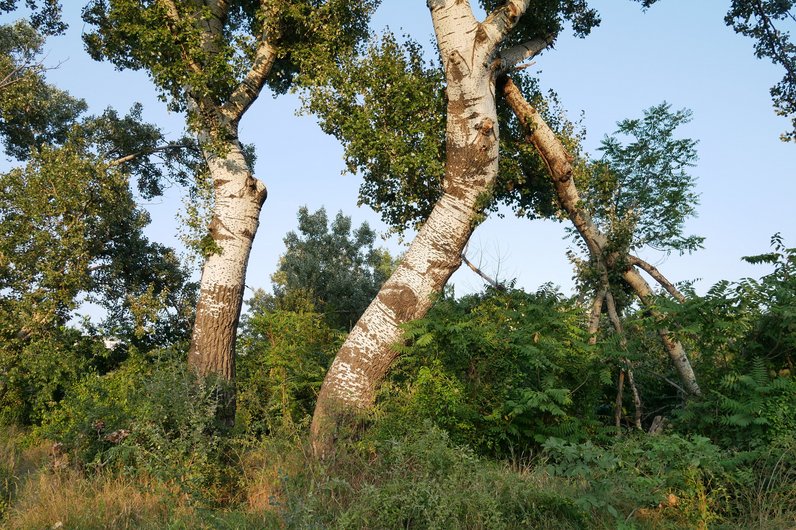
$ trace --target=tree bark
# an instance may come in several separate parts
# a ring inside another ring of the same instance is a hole
[[[229,424],[234,421],[235,341],[242,304],[246,272],[252,244],[259,225],[259,215],[267,194],[265,185],[253,176],[238,138],[238,125],[243,115],[258,97],[276,58],[276,53],[264,32],[258,39],[252,63],[243,78],[239,80],[225,102],[220,102],[209,87],[188,83],[185,87],[190,124],[196,131],[213,186],[214,201],[209,231],[214,246],[203,265],[194,327],[188,355],[188,365],[200,376],[214,375],[230,384],[219,394],[223,399],[218,418]],[[196,17],[194,6],[188,8],[171,0],[160,0],[166,12],[165,26],[178,41],[185,37],[180,28],[186,23],[194,25],[199,35],[201,50],[210,57],[218,53],[218,43],[225,38],[224,33],[231,7],[227,1],[219,0],[204,2],[212,15],[206,18]],[[197,60],[195,55],[182,48],[182,57],[186,74],[200,74],[206,66]]]
[[[527,6],[527,2],[509,1],[480,23],[476,20],[468,3],[457,0],[428,0],[447,83],[446,164],[442,195],[396,269],[354,327],[330,367],[319,394],[311,428],[311,438],[315,456],[326,457],[333,448],[336,430],[345,417],[368,409],[373,405],[376,390],[397,354],[393,348],[402,338],[401,324],[424,316],[452,274],[461,264],[461,256],[497,175],[498,138],[493,61],[499,44]]]
[[[567,213],[586,245],[593,259],[601,269],[609,263],[617,263],[619,256],[606,256],[604,250],[608,242],[606,237],[591,220],[589,213],[584,207],[572,177],[572,157],[536,109],[528,103],[516,85],[507,77],[502,77],[501,82],[501,90],[509,106],[528,132],[526,137],[529,142],[533,144],[548,166],[559,204]],[[687,392],[699,396],[701,392],[691,365],[683,346],[665,329],[658,329],[661,340]],[[632,266],[623,272],[623,277],[644,305],[649,307],[655,298],[649,286]]]
[[[259,223],[259,215],[267,194],[265,185],[253,176],[244,157],[241,145],[237,140],[227,143],[220,154],[216,153],[217,147],[204,149],[214,189],[214,208],[209,230],[213,242],[216,247],[206,260],[203,266],[193,334],[188,356],[188,364],[201,376],[216,375],[226,382],[233,382],[235,377],[235,346],[236,332],[241,310],[247,266],[252,245]],[[234,395],[230,394],[222,414],[227,420],[234,419]]]

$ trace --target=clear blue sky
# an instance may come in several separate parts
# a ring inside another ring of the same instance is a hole
[[[694,111],[694,120],[683,132],[699,141],[700,164],[693,169],[701,199],[698,218],[689,223],[688,232],[706,236],[705,249],[690,256],[666,256],[652,252],[644,255],[674,281],[702,279],[696,286],[702,292],[718,280],[762,275],[766,270],[741,263],[740,256],[768,251],[769,236],[780,231],[792,247],[796,230],[792,204],[796,196],[796,145],[782,143],[778,138],[789,122],[774,115],[768,91],[781,77],[779,69],[753,57],[752,41],[737,35],[722,22],[729,2],[714,0],[664,0],[645,13],[630,0],[594,0],[590,3],[600,11],[603,22],[586,40],[564,35],[553,49],[540,57],[530,71],[539,77],[543,87],[554,89],[572,118],[584,111],[588,147],[593,150],[619,120],[640,115],[643,109],[666,100],[677,108],[688,107]],[[247,285],[267,288],[283,246],[282,236],[295,227],[297,209],[304,204],[312,210],[324,205],[331,216],[341,209],[358,223],[366,220],[379,231],[386,229],[369,209],[356,207],[359,178],[343,174],[342,150],[334,138],[322,134],[312,117],[296,117],[297,97],[289,95],[274,99],[266,92],[249,112],[241,125],[241,140],[256,145],[258,158],[256,173],[270,189],[249,267]],[[49,41],[47,63],[66,62],[48,74],[53,83],[88,101],[92,113],[111,105],[123,112],[138,100],[145,105],[145,118],[177,136],[184,128],[183,116],[168,113],[143,72],[117,72],[109,65],[92,62],[82,50],[79,0],[69,0],[64,7],[70,28],[66,36]],[[489,274],[518,279],[518,285],[530,289],[550,280],[570,293],[572,269],[564,254],[570,243],[563,240],[564,225],[552,222],[517,220],[508,215],[505,219],[491,218],[476,230],[467,255]],[[433,36],[428,11],[423,1],[385,0],[374,21],[375,32],[388,25],[397,33],[408,32],[417,41],[430,44]],[[175,244],[176,215],[181,203],[181,190],[171,189],[165,198],[147,206],[154,218],[148,234],[154,239]],[[458,294],[480,289],[480,279],[464,268],[452,278]],[[384,243],[394,252],[401,250],[396,240]]]

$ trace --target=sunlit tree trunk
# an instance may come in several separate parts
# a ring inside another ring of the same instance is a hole
[[[234,381],[235,373],[234,353],[236,331],[241,310],[247,265],[253,241],[258,227],[261,208],[266,198],[266,189],[263,183],[254,177],[244,157],[241,146],[236,140],[218,149],[218,155],[207,148],[205,152],[214,190],[214,206],[209,230],[213,248],[203,267],[193,335],[188,358],[190,366],[203,376],[214,374],[227,381]]]
[[[393,347],[401,338],[401,324],[424,316],[451,275],[461,264],[461,256],[497,176],[498,150],[497,114],[494,93],[494,59],[497,47],[527,6],[527,2],[509,2],[481,23],[476,20],[468,3],[460,0],[429,0],[429,6],[445,71],[447,96],[446,161],[443,193],[394,272],[352,330],[330,367],[319,394],[311,429],[313,447],[317,456],[324,456],[332,448],[336,428],[346,416],[372,407],[377,388],[397,354]]]

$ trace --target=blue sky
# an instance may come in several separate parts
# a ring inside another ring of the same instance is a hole
[[[583,113],[588,147],[593,153],[603,135],[613,131],[618,120],[642,115],[642,110],[663,101],[694,110],[694,119],[682,132],[698,141],[700,163],[693,169],[701,199],[698,218],[688,223],[687,230],[706,237],[705,249],[689,256],[666,256],[652,251],[642,255],[675,281],[700,279],[696,288],[702,292],[718,280],[762,275],[767,270],[742,263],[739,257],[767,251],[770,236],[781,231],[789,245],[794,246],[793,200],[796,196],[796,146],[778,140],[789,122],[774,115],[768,90],[782,77],[778,68],[753,57],[752,41],[736,34],[722,22],[729,2],[714,0],[663,0],[645,13],[630,0],[594,0],[590,3],[600,11],[603,22],[586,40],[565,35],[529,69],[546,89],[554,89],[572,119]],[[297,208],[306,204],[311,210],[325,206],[330,216],[341,209],[358,223],[367,220],[376,230],[387,231],[370,209],[356,206],[359,178],[343,174],[342,150],[334,138],[322,134],[313,117],[297,116],[298,98],[292,94],[275,99],[266,92],[250,110],[241,125],[241,140],[257,145],[256,175],[267,183],[269,193],[248,270],[247,286],[267,288],[283,247],[283,234],[295,228]],[[558,285],[567,293],[572,290],[572,269],[564,253],[572,244],[563,239],[565,225],[556,222],[517,220],[509,214],[503,219],[494,216],[476,229],[467,254],[488,273],[503,279],[517,278],[518,285],[530,289],[548,281]],[[80,2],[69,0],[64,7],[69,33],[48,43],[48,64],[65,63],[48,74],[51,81],[88,102],[92,113],[111,105],[124,112],[137,100],[144,104],[145,118],[177,137],[185,126],[182,115],[168,113],[143,72],[116,72],[111,65],[92,62],[81,48]],[[429,47],[433,37],[429,14],[424,1],[385,0],[373,22],[375,32],[387,25],[397,33],[407,33]],[[182,191],[172,188],[163,199],[147,204],[154,221],[148,232],[153,239],[174,244]],[[483,282],[465,267],[452,277],[458,295],[480,289]],[[395,239],[383,243],[395,253],[401,250]]]

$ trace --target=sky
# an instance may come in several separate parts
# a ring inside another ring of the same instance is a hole
[[[581,117],[587,132],[586,149],[594,154],[603,136],[614,131],[618,120],[641,116],[644,109],[664,101],[693,111],[693,121],[681,130],[684,135],[698,140],[699,163],[693,170],[700,196],[699,217],[688,222],[685,231],[705,237],[705,248],[689,256],[667,255],[653,251],[641,253],[673,281],[696,281],[695,288],[702,293],[719,280],[763,275],[767,269],[743,263],[740,257],[767,252],[771,235],[780,231],[790,247],[796,235],[792,204],[796,194],[796,145],[779,141],[779,134],[788,128],[788,120],[775,116],[768,91],[782,76],[779,68],[753,56],[753,41],[734,33],[723,21],[729,0],[664,0],[643,13],[638,4],[627,0],[590,0],[603,21],[585,40],[562,34],[554,49],[542,54],[528,71],[538,77],[543,88],[555,90],[572,120]],[[274,98],[266,91],[241,122],[241,141],[255,144],[257,156],[256,174],[269,188],[248,269],[247,286],[268,288],[284,246],[281,238],[296,227],[296,212],[305,204],[311,211],[324,206],[331,217],[340,209],[356,223],[367,222],[382,234],[387,228],[369,208],[356,206],[360,177],[343,173],[342,148],[334,138],[323,134],[313,117],[296,115],[301,103],[295,94]],[[488,274],[503,280],[516,279],[518,288],[534,289],[547,281],[559,286],[565,294],[573,293],[572,269],[565,252],[574,245],[565,239],[565,224],[552,221],[527,221],[506,213],[504,218],[493,215],[475,230],[466,254]],[[92,114],[111,106],[123,112],[139,101],[144,105],[144,118],[176,137],[184,130],[184,116],[168,112],[144,72],[117,72],[110,64],[93,62],[82,49],[80,11],[82,1],[66,0],[63,13],[70,27],[66,35],[47,41],[47,64],[63,64],[47,73],[51,82],[88,102]],[[384,0],[372,22],[375,34],[388,26],[397,34],[407,33],[433,53],[433,32],[428,10],[422,0]],[[179,247],[176,216],[182,205],[182,189],[170,188],[164,197],[144,204],[154,220],[146,233],[155,240]],[[451,278],[458,295],[481,290],[483,282],[464,266]],[[394,255],[402,251],[401,242],[394,238],[381,241]]]

